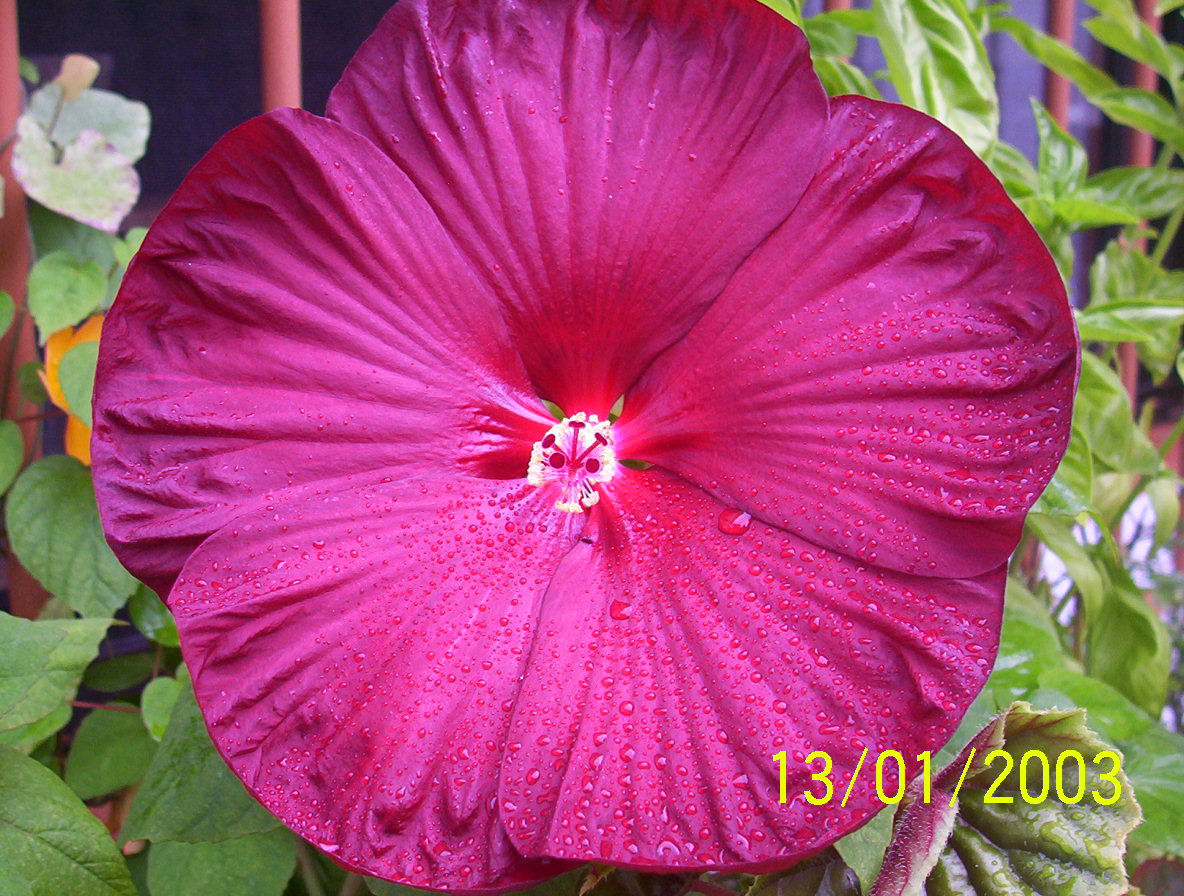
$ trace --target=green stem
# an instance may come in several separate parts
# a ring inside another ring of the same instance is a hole
[[[1165,459],[1172,448],[1184,433],[1184,415],[1181,415],[1165,438],[1159,449],[1159,455],[1161,460]]]
[[[1151,259],[1156,267],[1161,266],[1168,250],[1174,240],[1184,218],[1184,205],[1180,205],[1172,213],[1168,219],[1162,232],[1157,240],[1154,252]]]
[[[352,873],[347,875],[339,892],[338,896],[358,896],[364,892],[364,878],[358,875]]]
[[[298,838],[297,843],[297,862],[301,877],[309,896],[328,896],[317,868],[315,859],[308,844]]]

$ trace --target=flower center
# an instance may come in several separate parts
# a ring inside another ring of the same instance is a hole
[[[611,481],[619,468],[613,445],[613,435],[610,422],[582,412],[566,418],[549,429],[540,441],[534,443],[526,479],[534,487],[554,482],[561,487],[561,495],[555,506],[560,510],[574,513],[593,506],[600,500],[596,484]]]

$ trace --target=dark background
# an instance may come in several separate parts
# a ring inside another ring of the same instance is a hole
[[[21,53],[39,66],[44,78],[55,75],[61,55],[80,52],[94,57],[104,66],[99,85],[146,103],[152,114],[152,128],[146,154],[137,166],[143,184],[142,210],[154,213],[177,187],[184,175],[222,134],[261,111],[259,5],[249,0],[25,0],[19,4]],[[391,0],[306,0],[302,5],[304,107],[321,114],[331,89],[352,56],[391,5]]]

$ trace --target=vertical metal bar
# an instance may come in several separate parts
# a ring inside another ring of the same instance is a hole
[[[22,396],[17,375],[19,367],[38,358],[32,319],[27,313],[26,288],[31,252],[24,195],[19,184],[11,175],[12,146],[9,142],[0,154],[0,175],[3,179],[3,215],[0,219],[0,287],[12,297],[16,310],[13,327],[0,342],[0,367],[3,371],[5,386],[2,401],[5,418],[24,420],[20,425],[25,444],[26,458],[32,461],[39,450],[37,408]],[[19,38],[16,0],[0,0],[0,136],[13,135],[22,106],[22,95],[19,70]],[[17,561],[10,551],[8,555],[8,587],[11,613],[33,619],[49,596]]]
[[[824,0],[824,10],[829,11],[849,9],[852,8],[852,0]]]
[[[1133,344],[1123,344],[1118,347],[1119,375],[1131,398],[1132,405],[1136,404],[1139,370],[1139,365],[1136,348]],[[1155,149],[1154,138],[1147,132],[1132,129],[1128,153],[1130,164],[1145,167],[1154,165]],[[1141,63],[1136,63],[1134,71],[1134,86],[1154,92],[1158,89],[1158,75],[1153,69]],[[1140,16],[1156,32],[1160,29],[1160,20],[1155,11],[1156,0],[1134,0]]]
[[[260,0],[261,59],[263,112],[284,107],[302,107],[300,13],[300,0]]]
[[[1153,165],[1155,152],[1154,140],[1150,134],[1142,131],[1133,131],[1129,151],[1131,165],[1148,166]],[[1158,87],[1158,74],[1147,65],[1140,63],[1135,65],[1133,86],[1154,92]],[[1153,29],[1157,31],[1160,29],[1160,20],[1155,11],[1156,0],[1135,0],[1141,18]]]
[[[1044,82],[1045,104],[1054,120],[1063,128],[1068,128],[1071,83],[1067,78],[1052,71],[1046,69]],[[1076,14],[1076,0],[1048,0],[1046,25],[1049,35],[1072,47],[1073,43]]]

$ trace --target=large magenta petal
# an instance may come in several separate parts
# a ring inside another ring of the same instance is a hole
[[[1072,316],[1058,272],[1040,239],[985,166],[945,127],[913,110],[861,98],[834,101],[824,160],[802,201],[782,228],[750,259],[691,333],[653,366],[628,398],[619,430],[623,453],[659,463],[697,482],[722,499],[822,546],[880,565],[917,574],[962,577],[997,568],[1016,545],[1025,513],[1051,478],[1067,443],[1078,356]]]
[[[566,410],[604,413],[657,353],[685,333],[739,265],[791,210],[815,169],[827,103],[810,65],[806,41],[794,26],[755,0],[580,0],[576,2],[504,0],[401,0],[358,53],[331,97],[327,114],[372,139],[408,173],[498,292],[535,387]]]
[[[564,863],[523,859],[505,836],[496,799],[499,765],[542,594],[561,555],[577,539],[583,516],[555,513],[548,496],[521,483],[471,479],[449,483],[390,485],[331,492],[307,488],[238,519],[199,547],[177,580],[172,602],[200,706],[217,747],[251,792],[287,825],[350,868],[420,887],[470,892],[513,888],[564,871]]]
[[[256,503],[261,493],[291,485],[371,470],[455,472],[465,467],[490,476],[522,476],[537,432],[548,425],[505,330],[495,298],[475,276],[434,213],[399,169],[367,141],[330,121],[293,110],[250,121],[226,137],[197,166],[155,223],[105,323],[97,377],[93,452],[98,496],[107,533],[124,564],[163,593],[199,540]]]
[[[754,521],[742,535],[727,535],[718,524],[724,505],[679,478],[655,470],[622,474],[595,509],[578,545],[565,557],[545,598],[501,773],[500,809],[511,838],[524,854],[603,861],[644,868],[772,870],[816,851],[879,810],[872,769],[881,751],[899,750],[914,774],[919,752],[943,745],[987,677],[998,641],[1005,567],[975,579],[946,580],[885,571],[816,547],[797,537]],[[830,754],[836,795],[826,806],[810,806],[803,794],[824,792],[809,780],[805,757],[817,749]],[[779,803],[777,752],[788,753],[788,803]],[[844,807],[842,794],[865,748],[871,760]],[[886,786],[895,788],[895,766],[890,758]]]

